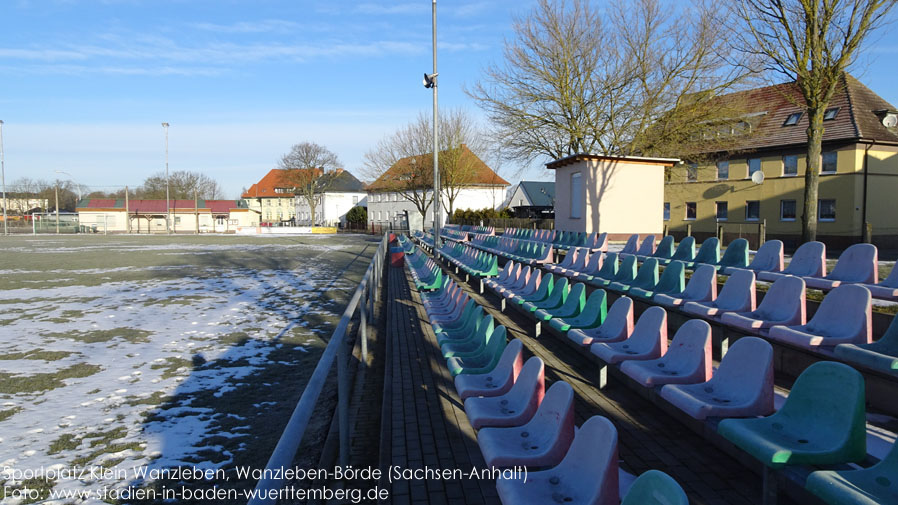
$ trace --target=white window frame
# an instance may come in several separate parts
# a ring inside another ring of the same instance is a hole
[[[836,199],[830,198],[823,199],[818,199],[818,203],[817,216],[818,222],[835,222],[837,218],[836,207]],[[823,218],[822,215],[821,208],[824,201],[828,202],[832,202],[833,217],[829,218]]]
[[[729,180],[729,160],[721,160],[716,163],[717,175],[717,181]],[[721,175],[722,167],[725,172],[725,177],[722,177]]]
[[[754,172],[762,172],[762,165],[760,156],[753,158],[749,158],[746,160],[747,168],[747,173],[746,178],[750,179]],[[757,169],[752,172],[752,166],[753,162],[757,164]]]
[[[760,200],[755,200],[751,201],[745,201],[745,220],[748,222],[755,222],[760,221]],[[757,206],[757,217],[749,217],[749,204],[754,202]]]
[[[821,153],[820,170],[820,174],[833,174],[837,173],[838,167],[838,151],[827,151]],[[834,159],[834,170],[824,170],[825,162],[825,158],[830,156]]]
[[[780,221],[787,222],[792,222],[796,221],[797,215],[798,214],[797,209],[797,200],[793,199],[780,199]],[[794,207],[793,212],[794,216],[788,218],[784,217],[784,206],[785,202],[792,202]]]
[[[796,177],[798,174],[798,155],[784,155],[782,158],[782,177]],[[786,160],[788,158],[795,160],[795,169],[794,173],[787,173],[786,170],[786,165],[787,167]]]
[[[728,221],[728,201],[715,201],[715,217],[716,221]],[[723,208],[725,215],[721,219],[720,214],[721,207]]]
[[[684,209],[684,220],[689,221],[695,221],[697,218],[697,202],[685,202]],[[691,217],[689,217],[689,213],[690,204],[691,204],[695,214]]]

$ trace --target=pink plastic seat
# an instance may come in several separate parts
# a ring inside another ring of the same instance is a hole
[[[655,250],[655,235],[647,235],[638,249],[635,254],[639,256],[647,257],[652,256]]]
[[[872,342],[872,300],[869,290],[862,286],[849,284],[835,288],[826,295],[811,320],[806,325],[788,326],[774,326],[769,331],[770,338],[800,347],[811,349],[822,347],[833,347],[839,344],[866,344]]]
[[[844,250],[832,271],[824,277],[812,276],[804,277],[809,288],[829,290],[845,283],[876,283],[878,279],[878,252],[875,245],[862,243],[853,245]]]
[[[678,307],[689,302],[709,302],[717,299],[717,270],[711,265],[700,264],[695,269],[693,274],[687,283],[684,291],[678,295],[657,294],[653,296],[652,300],[656,303],[668,307]]]
[[[574,438],[574,396],[572,387],[564,381],[558,381],[549,388],[534,417],[527,423],[518,427],[492,428],[484,428],[478,432],[478,443],[487,466],[495,467],[528,466],[554,466],[561,462],[568,450]]]
[[[784,245],[782,241],[778,240],[768,240],[759,247],[751,262],[746,269],[758,272],[764,271],[775,272],[781,272],[784,268]],[[724,267],[721,271],[722,274],[731,275],[732,271],[736,269],[735,267]]]
[[[630,336],[626,340],[608,343],[602,342],[593,343],[590,347],[590,352],[607,364],[614,364],[627,360],[646,360],[658,358],[666,352],[668,343],[667,320],[667,313],[662,307],[654,306],[645,310],[636,323]]]
[[[898,268],[893,268],[887,278],[877,284],[862,284],[870,291],[873,298],[895,301],[898,300]]]
[[[693,319],[683,324],[674,336],[667,351],[661,358],[645,361],[625,361],[621,366],[621,371],[645,387],[652,387],[665,384],[691,384],[708,381],[712,375],[711,342],[711,327],[705,320]]]
[[[727,280],[719,295],[714,301],[706,302],[687,302],[681,308],[686,312],[704,317],[714,317],[726,312],[748,312],[756,310],[755,275],[753,271],[745,270],[736,270]]]
[[[486,397],[504,394],[511,389],[519,374],[523,364],[523,343],[518,339],[513,339],[506,346],[496,366],[491,372],[480,374],[465,374],[457,375],[454,380],[456,389],[462,402],[469,397],[482,396]]]
[[[498,477],[496,485],[501,502],[505,504],[528,505],[543,505],[557,503],[588,504],[593,505],[619,505],[618,433],[609,419],[599,416],[593,416],[585,422],[577,432],[572,444],[561,462],[556,466],[547,470],[528,472],[526,480],[522,478],[515,479]]]
[[[774,412],[774,385],[773,352],[772,346],[765,340],[755,337],[745,337],[738,340],[724,357],[713,377],[707,382],[695,384],[672,384],[663,386],[661,396],[693,418],[702,420],[708,417],[747,417],[766,416]]]
[[[559,274],[574,265],[578,260],[580,253],[578,248],[573,248],[567,252],[564,259],[561,263],[553,264],[552,263],[544,265],[545,269],[553,273]]]
[[[758,273],[758,279],[764,281],[772,282],[782,276],[789,275],[793,275],[799,277],[822,277],[826,275],[826,249],[824,243],[817,241],[803,243],[794,253],[788,266],[780,272],[774,272],[764,271]]]
[[[515,290],[508,290],[503,292],[502,296],[507,299],[512,299],[516,296],[526,296],[536,292],[542,280],[541,268],[533,268],[526,283],[522,288]]]
[[[484,427],[507,427],[523,425],[532,419],[542,401],[545,394],[544,377],[544,363],[539,357],[531,357],[524,365],[517,379],[511,389],[503,395],[488,397],[469,397],[464,402],[465,411],[473,428],[478,430]]]
[[[749,330],[767,329],[776,325],[802,325],[806,323],[806,293],[804,280],[794,276],[786,276],[778,279],[772,285],[756,310],[748,312],[732,312],[724,313],[720,318],[722,323],[738,328]]]
[[[509,260],[501,273],[495,278],[487,278],[483,281],[486,286],[494,290],[498,289],[498,288],[512,285],[516,282],[521,271],[521,264]]]
[[[522,290],[528,283],[532,274],[531,267],[528,265],[522,265],[516,280],[512,283],[494,287],[494,290],[497,295],[505,297],[507,293],[511,292],[512,293]]]
[[[633,302],[631,298],[622,296],[615,301],[610,308],[603,323],[599,326],[594,328],[572,328],[566,333],[568,338],[579,345],[588,346],[597,341],[606,342],[615,342],[623,340],[630,336],[634,327],[634,317]]]
[[[566,271],[562,274],[573,279],[575,278],[579,279],[579,276],[596,276],[602,268],[604,255],[600,252],[593,252],[589,257],[588,261],[581,269],[572,269]]]

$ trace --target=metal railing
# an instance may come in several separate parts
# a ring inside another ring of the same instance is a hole
[[[278,493],[273,491],[282,489],[286,479],[273,477],[281,473],[274,470],[288,467],[294,459],[325,383],[335,360],[337,361],[338,403],[336,412],[339,432],[339,461],[341,466],[347,466],[349,457],[349,390],[348,349],[346,343],[346,334],[356,309],[360,310],[359,334],[362,364],[367,367],[367,326],[373,315],[374,304],[380,297],[380,287],[388,245],[388,234],[384,234],[379,246],[360,283],[357,287],[312,374],[266,466],[263,476],[256,485],[254,495],[248,503],[252,505],[276,502]]]

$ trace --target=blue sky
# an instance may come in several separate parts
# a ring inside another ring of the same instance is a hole
[[[335,151],[347,169],[357,173],[363,164],[363,156],[380,138],[431,107],[431,93],[420,84],[423,73],[431,68],[431,3],[426,0],[387,2],[256,0],[4,0],[0,6],[0,117],[3,121],[7,184],[18,177],[56,179],[55,169],[71,173],[77,181],[100,190],[134,186],[164,167],[163,120],[170,123],[170,169],[202,171],[220,181],[230,197],[262,177],[294,143],[310,139]],[[438,3],[440,106],[467,108],[477,116],[482,115],[461,88],[476,81],[483,66],[501,58],[503,39],[510,34],[513,16],[528,11],[534,0],[442,0]],[[869,47],[870,65],[855,75],[890,102],[898,105],[898,90],[894,83],[898,52],[883,39]],[[516,181],[517,166],[506,164],[501,174]],[[524,173],[529,178],[552,176],[538,167]]]

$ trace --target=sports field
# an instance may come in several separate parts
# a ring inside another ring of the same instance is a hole
[[[377,246],[377,239],[353,234],[333,236],[244,237],[230,236],[22,236],[0,237],[0,483],[3,503],[27,503],[50,497],[50,492],[90,492],[88,502],[150,502],[163,500],[116,499],[116,493],[162,485],[141,478],[140,471],[172,468],[218,470],[211,480],[220,487],[252,487],[237,476],[238,467],[263,466],[335,325]],[[308,438],[311,448],[319,442],[330,417],[320,415]],[[170,474],[159,480],[199,486],[210,485]],[[314,450],[303,453],[312,464]],[[73,503],[75,499],[60,499],[55,503]]]

